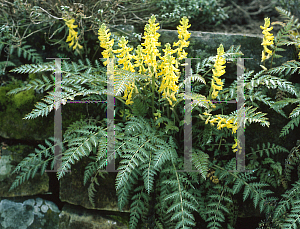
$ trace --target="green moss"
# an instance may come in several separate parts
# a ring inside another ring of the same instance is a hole
[[[107,215],[116,221],[121,223],[127,226],[129,226],[129,221],[128,217],[124,215],[123,217],[121,214],[116,213],[116,215]]]
[[[7,149],[8,151],[13,152],[10,155],[12,160],[19,161],[21,161],[23,159],[24,155],[28,154],[34,150],[34,148],[32,146],[19,144],[17,145],[8,146]]]
[[[17,108],[21,108],[23,106],[28,104],[32,104],[35,98],[34,90],[33,89],[28,91],[23,91],[13,95],[7,95],[8,92],[16,88],[18,88],[22,85],[22,81],[17,81],[13,83],[12,82],[2,87],[0,87],[0,102],[1,106],[3,106],[7,107],[11,105]]]
[[[37,78],[36,73],[30,73],[28,77],[29,77],[30,80],[33,80]]]
[[[11,100],[12,96],[11,95],[7,95],[8,92],[14,89],[19,87],[21,85],[21,81],[15,81],[17,82],[7,84],[7,85],[0,87],[0,103],[2,108],[2,106],[6,107],[10,102],[11,104]]]
[[[16,108],[20,108],[25,105],[28,105],[33,103],[35,98],[35,94],[33,89],[32,89],[28,91],[24,91],[20,92],[19,93],[14,95],[12,101],[13,99],[14,104]]]

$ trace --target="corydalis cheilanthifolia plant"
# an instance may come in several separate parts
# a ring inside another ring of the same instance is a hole
[[[121,49],[113,50],[114,39],[110,39],[110,34],[103,23],[98,33],[99,34],[100,46],[105,49],[102,53],[104,58],[114,58],[114,53],[120,53],[117,56],[119,65],[123,64],[123,69],[128,71],[135,72],[135,67],[139,68],[138,73],[148,75],[147,81],[149,86],[151,80],[152,102],[152,110],[154,114],[154,93],[157,87],[156,80],[158,80],[160,75],[161,82],[158,92],[162,92],[163,98],[167,99],[170,105],[177,100],[175,96],[179,89],[177,84],[179,76],[178,61],[186,57],[187,53],[182,49],[189,46],[188,40],[191,34],[186,31],[190,26],[186,17],[184,17],[180,20],[181,25],[177,27],[179,41],[173,44],[173,47],[177,46],[179,47],[173,50],[168,42],[165,46],[163,58],[157,47],[161,45],[158,41],[160,34],[156,32],[159,28],[158,23],[155,23],[155,16],[150,16],[149,23],[145,27],[144,37],[145,41],[140,45],[138,45],[135,51],[135,55],[129,53],[134,49],[126,46],[127,42],[123,36],[118,45]],[[132,104],[132,91],[136,89],[135,82],[131,82],[126,88],[124,96],[127,105]],[[177,53],[177,59],[172,55]],[[135,60],[134,64],[131,63],[131,59]],[[107,65],[107,61],[105,61],[103,65]],[[157,61],[157,57],[161,59]]]
[[[192,130],[200,140],[198,144],[193,144],[192,161],[197,171],[179,173],[177,169],[182,169],[184,165],[183,149],[177,146],[183,145],[183,139],[174,135],[177,127],[168,122],[168,128],[173,127],[173,131],[169,135],[167,127],[155,129],[148,118],[132,117],[124,123],[115,123],[115,150],[119,160],[118,172],[115,185],[118,198],[118,205],[121,210],[130,203],[130,215],[129,228],[142,228],[141,224],[146,226],[155,224],[159,228],[197,228],[195,217],[202,218],[204,222],[201,226],[205,228],[235,228],[235,221],[230,219],[236,215],[232,208],[236,194],[242,195],[245,202],[247,198],[252,199],[254,206],[272,220],[275,228],[296,228],[300,215],[299,200],[300,181],[298,181],[291,190],[287,190],[280,201],[276,196],[268,196],[273,193],[268,184],[276,188],[284,182],[284,172],[281,161],[272,158],[272,154],[289,151],[280,146],[270,145],[257,146],[257,150],[251,149],[252,153],[245,153],[248,158],[246,167],[247,173],[235,173],[237,162],[234,156],[228,157],[229,147],[220,148],[222,141],[227,139],[231,133],[227,128],[234,130],[233,122],[228,121],[237,115],[237,111],[229,115],[210,115],[208,110],[205,113],[210,117],[211,124],[201,128],[206,120],[193,122]],[[62,149],[62,165],[57,174],[59,181],[71,167],[85,157],[92,161],[85,167],[83,185],[91,181],[88,191],[91,204],[95,189],[94,184],[98,184],[97,177],[106,166],[109,159],[107,153],[107,124],[104,117],[102,122],[81,120],[70,125],[64,135],[64,140],[60,146],[67,146],[66,150]],[[102,100],[107,92],[105,88],[107,84],[105,72],[97,60],[93,68],[88,58],[86,63],[78,64],[65,62],[62,66],[62,73],[69,73],[67,77],[63,77],[62,99],[67,100],[79,96],[91,99],[90,95],[103,95]],[[277,87],[298,97],[298,91],[289,81],[271,75],[281,73],[286,76],[292,71],[299,70],[299,61],[288,61],[281,66],[260,72],[251,78],[254,71],[245,73],[245,103],[256,100],[272,105],[263,90],[260,98],[253,90],[260,85],[270,88]],[[47,146],[40,145],[21,162],[12,173],[19,173],[11,186],[10,191],[38,173],[39,169],[43,175],[47,168],[53,169],[57,157],[54,153],[58,143],[53,137],[46,141]],[[157,77],[154,84],[162,82],[154,70],[163,71],[158,67],[162,61],[150,66],[152,60],[149,57],[149,64],[143,63],[143,49],[140,45],[135,55],[140,57],[136,63],[141,73],[147,73],[149,82],[143,85],[151,85],[152,76]],[[25,119],[31,119],[50,114],[54,107],[55,92],[50,90],[48,94]],[[55,70],[53,62],[36,65],[31,63],[11,70],[18,73],[34,73]],[[253,103],[256,108],[246,107],[245,114],[245,124],[256,122],[269,127],[269,123],[261,112],[254,113],[259,104]],[[53,81],[43,77],[43,81],[38,79],[12,91],[8,94],[15,94],[21,91],[40,88],[53,89]],[[192,106],[210,109],[205,96],[199,95],[195,89],[191,94]],[[219,99],[235,99],[237,84],[235,80],[229,88],[224,88],[221,92],[217,89]],[[289,133],[289,129],[293,129],[299,119],[299,106],[289,115],[293,118],[281,133],[285,135]],[[204,58],[196,73],[208,67],[207,74],[213,67],[215,57]],[[122,80],[135,90],[128,89],[128,96],[140,87],[141,81],[134,81],[139,87],[134,87],[126,78],[131,71],[123,71]],[[232,46],[223,56],[237,59],[242,55]],[[157,123],[162,123],[161,120],[168,120],[160,110],[156,108]],[[194,74],[190,80],[206,83],[202,76]],[[188,96],[179,93],[175,105]],[[123,120],[131,116],[130,110],[124,109]],[[111,39],[103,43],[109,50],[112,46]],[[283,36],[273,43],[289,42]],[[170,49],[166,46],[165,56],[172,56]],[[282,103],[272,107],[279,113]],[[221,108],[223,113],[223,104],[218,104],[214,112]],[[130,68],[130,63],[126,59],[124,67]],[[232,148],[240,148],[238,141]],[[298,151],[294,150],[290,155],[297,155]],[[214,143],[220,140],[219,149]],[[285,35],[290,30],[285,25]],[[126,45],[123,41],[119,42],[125,49]],[[150,93],[147,86],[143,93]],[[211,125],[218,123],[218,130]],[[179,89],[184,86],[184,82],[180,82]],[[276,45],[272,54],[275,58]],[[133,106],[138,104],[132,95],[134,102]],[[108,34],[104,29],[103,38]],[[277,200],[277,205],[269,204]],[[98,83],[95,87],[85,88]],[[215,85],[219,80],[213,79]],[[296,99],[288,98],[294,103]],[[52,158],[54,163],[48,163]],[[210,97],[213,90],[211,85]],[[168,93],[172,95],[172,88]],[[279,10],[286,15],[284,10]],[[108,54],[113,54],[112,49]],[[206,110],[200,110],[201,114]],[[211,182],[207,182],[209,176]],[[106,111],[102,108],[100,112]]]

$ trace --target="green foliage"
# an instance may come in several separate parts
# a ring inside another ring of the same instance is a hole
[[[156,16],[160,19],[161,17],[162,24],[169,26],[173,24],[176,21],[186,15],[191,21],[195,20],[199,24],[208,23],[213,24],[211,23],[218,24],[230,17],[226,13],[227,8],[220,7],[226,2],[218,0],[207,1],[209,0],[193,0],[189,1],[185,0],[162,0],[155,4],[159,5],[160,9],[159,15]]]
[[[47,140],[45,140],[45,144],[46,143],[48,147],[42,146],[44,145],[39,144],[39,149],[35,149],[35,153],[31,153],[20,162],[16,167],[12,173],[12,174],[16,173],[20,173],[16,178],[16,179],[11,186],[9,190],[10,191],[14,189],[18,186],[23,183],[31,177],[32,179],[36,174],[39,169],[42,176],[45,171],[45,169],[46,169],[50,159],[54,158],[54,151],[56,144],[53,144]],[[42,158],[42,154],[46,157],[50,157],[51,158],[44,161]],[[54,168],[54,164],[56,160],[53,160],[51,164],[51,168],[53,169]],[[48,139],[54,142],[54,138],[51,137]]]
[[[300,12],[299,10],[300,6],[300,2],[297,0],[279,0],[278,2],[277,0],[277,5],[278,3],[281,7],[289,12],[299,18],[300,16]]]

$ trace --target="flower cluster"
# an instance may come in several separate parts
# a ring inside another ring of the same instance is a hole
[[[172,51],[170,44],[166,44],[166,49],[163,49],[164,53],[162,58],[157,47],[161,45],[158,41],[160,34],[156,32],[159,28],[158,23],[155,23],[156,18],[152,15],[149,20],[149,24],[145,25],[144,42],[140,45],[138,45],[135,51],[135,55],[131,55],[130,52],[134,49],[126,46],[127,42],[123,36],[118,44],[121,49],[115,50],[112,49],[115,40],[110,40],[110,34],[103,23],[98,32],[101,47],[105,49],[102,53],[104,58],[110,58],[114,57],[113,53],[119,53],[119,64],[123,64],[123,69],[128,71],[135,72],[135,67],[139,68],[139,73],[152,75],[156,79],[162,74],[162,80],[160,86],[159,93],[163,92],[163,97],[168,100],[170,105],[173,105],[171,100],[176,101],[175,93],[178,93],[179,87],[175,84],[179,82],[177,75],[179,71],[178,66],[178,61],[171,55],[177,52],[178,59],[182,59],[186,57],[187,53],[182,49],[189,46],[189,42],[186,41],[190,36],[186,29],[190,27],[187,17],[183,17],[180,22],[182,26],[178,26],[179,41],[173,44],[173,46],[178,46],[178,48]],[[129,96],[125,104],[131,104],[133,103],[130,98],[132,92],[134,83],[125,89],[125,97]],[[161,59],[160,63],[157,62],[157,56]],[[135,62],[132,66],[131,59],[135,59]],[[103,65],[107,65],[107,61],[105,61]],[[147,67],[143,67],[145,63]],[[149,83],[151,81],[147,79]]]
[[[146,25],[145,28],[144,36],[145,42],[141,44],[141,45],[145,47],[142,51],[143,53],[144,63],[150,66],[148,67],[153,66],[155,73],[157,64],[156,57],[160,57],[160,54],[158,49],[156,48],[161,45],[161,43],[157,41],[160,35],[161,34],[157,33],[159,23],[155,23],[156,18],[152,15],[150,19],[149,20],[149,24]]]
[[[177,51],[178,55],[178,59],[181,60],[184,58],[186,58],[187,54],[183,49],[184,47],[188,47],[190,42],[188,41],[187,41],[190,37],[191,33],[190,33],[186,30],[192,25],[188,25],[188,19],[184,17],[185,18],[182,18],[180,22],[182,25],[177,26],[178,34],[179,34],[178,37],[179,38],[178,42],[174,43],[176,42],[173,43],[173,47],[178,46],[180,46],[174,51]]]
[[[211,171],[208,173],[207,173],[206,177],[210,179],[214,184],[218,184],[219,182],[219,181],[218,177],[214,175],[215,173],[215,171],[213,170]]]
[[[160,70],[162,71],[156,75],[160,76],[158,75],[163,75],[163,76],[159,91],[157,91],[161,93],[163,90],[163,98],[166,98],[169,102],[170,105],[172,105],[172,100],[171,102],[170,98],[174,101],[176,101],[175,94],[178,90],[179,89],[178,85],[175,84],[178,83],[178,77],[175,72],[179,72],[179,68],[178,70],[173,64],[177,64],[176,63],[175,57],[171,55],[177,51],[172,50],[169,43],[165,44],[166,49],[163,49],[164,53],[165,53],[164,57],[160,58],[164,61],[159,65]],[[172,92],[169,91],[171,90]]]
[[[273,44],[274,36],[271,35],[274,35],[268,32],[274,28],[272,27],[268,28],[270,25],[270,18],[264,18],[265,22],[264,26],[260,26],[261,29],[263,29],[262,33],[264,34],[263,40],[264,41],[260,44],[263,45],[264,49],[262,52],[262,58],[261,62],[265,61],[265,60],[269,59],[272,53],[273,52],[269,49],[268,49],[267,45],[271,45]],[[268,53],[268,54],[266,57],[266,53]]]
[[[233,118],[227,120],[224,118],[218,115],[214,118],[210,119],[212,114],[210,114],[206,112],[202,113],[207,116],[209,116],[206,121],[205,124],[208,124],[209,121],[211,125],[214,125],[214,123],[217,123],[217,129],[219,129],[219,130],[225,127],[229,129],[232,129],[232,134],[235,133],[236,133],[237,128],[237,124],[234,124],[234,122]]]
[[[221,66],[226,63],[226,61],[224,57],[221,56],[225,53],[224,50],[222,43],[219,48],[217,50],[217,55],[216,60],[214,65],[215,69],[211,70],[213,71],[213,78],[211,84],[213,91],[211,96],[213,100],[214,99],[217,97],[219,91],[223,89],[223,83],[219,77],[226,73],[225,72],[224,68],[227,66]]]
[[[143,49],[141,45],[138,45],[136,51],[136,55],[133,55],[133,59],[135,59],[136,60],[134,66],[134,67],[138,67],[139,69],[139,73],[141,74],[146,72],[146,70],[144,66],[143,53]]]
[[[134,82],[133,82],[128,85],[130,86],[127,86],[124,92],[124,94],[123,98],[127,99],[125,104],[128,105],[133,104],[132,98],[132,94],[135,88],[135,92],[138,93],[137,87],[135,86]]]
[[[114,39],[110,40],[110,35],[112,34],[107,32],[110,31],[107,29],[106,31],[106,26],[103,24],[102,24],[98,31],[98,38],[100,42],[100,46],[105,49],[102,53],[103,57],[104,58],[108,58],[113,57],[113,55],[112,48],[114,43]],[[104,66],[108,65],[107,64],[107,59],[104,63],[103,61]]]
[[[163,92],[163,98],[167,99],[170,105],[172,105],[171,99],[176,102],[175,93],[178,93],[179,88],[177,84],[179,76],[178,75],[179,71],[178,66],[178,61],[171,55],[177,52],[178,60],[183,60],[181,59],[186,58],[187,54],[183,48],[188,47],[189,43],[187,40],[189,39],[191,33],[187,32],[187,29],[192,25],[188,25],[188,20],[185,16],[180,21],[181,25],[177,27],[179,36],[178,34],[179,41],[173,43],[173,47],[177,46],[179,47],[172,51],[170,44],[168,43],[164,46],[167,48],[162,50],[165,52],[164,56],[159,58],[164,61],[159,65],[161,72],[157,74],[158,76],[163,75],[162,82],[160,86],[159,93]]]
[[[133,72],[135,72],[134,68],[131,62],[132,56],[129,52],[133,50],[134,49],[126,46],[128,42],[129,41],[126,41],[124,37],[122,37],[118,45],[122,48],[115,50],[111,50],[115,53],[120,53],[120,54],[116,56],[120,59],[118,61],[120,65],[123,64],[123,69],[126,70]]]
[[[69,19],[71,20],[64,19],[64,20],[66,24],[69,29],[69,34],[67,38],[66,42],[72,42],[69,45],[69,47],[72,47],[73,45],[73,50],[74,50],[78,47],[80,49],[84,48],[78,43],[78,36],[77,38],[78,32],[74,32],[76,31],[73,29],[78,27],[78,25],[74,25],[75,19]],[[75,46],[74,44],[75,42]]]

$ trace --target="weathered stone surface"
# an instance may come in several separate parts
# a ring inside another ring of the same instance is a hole
[[[101,214],[101,211],[91,210],[85,209],[81,207],[77,206],[74,206],[67,204],[63,207],[62,211],[59,216],[60,217],[59,228],[60,229],[96,229],[125,229],[129,227],[123,224],[125,223],[123,223],[119,222],[113,219],[115,215],[111,216],[106,216],[108,215]],[[115,217],[121,219],[120,215]]]
[[[60,197],[61,201],[67,202],[74,205],[79,205],[84,207],[88,209],[94,209],[110,211],[119,211],[117,204],[117,199],[115,187],[115,181],[116,173],[109,173],[104,175],[106,179],[100,178],[102,177],[97,178],[100,186],[96,185],[94,186],[96,190],[94,199],[95,207],[93,207],[89,200],[88,195],[88,189],[90,182],[87,182],[86,186],[83,185],[83,178],[85,167],[89,162],[86,158],[82,158],[80,162],[72,166],[71,173],[67,173],[60,181]],[[126,213],[128,210],[128,206],[122,210]]]
[[[0,190],[0,197],[5,197],[26,196],[30,196],[47,192],[49,189],[49,177],[45,172],[42,177],[39,173],[32,179],[31,178],[20,185],[15,189],[10,192],[8,192],[9,189],[18,175],[19,174],[11,174],[14,169],[19,162],[24,158],[27,153],[25,149],[22,153],[12,152],[8,151],[10,150],[2,150],[2,155],[0,159],[0,183],[1,181]]]
[[[39,228],[48,229],[88,229],[122,229],[129,228],[123,223],[117,220],[126,222],[126,218],[110,213],[110,216],[106,216],[98,211],[92,210],[88,210],[78,206],[73,206],[66,203],[61,212],[58,208],[52,201],[45,200],[41,198],[28,199],[24,198],[16,198],[15,200],[9,199],[2,199],[0,202],[0,228],[5,229],[17,228],[20,229],[41,229]],[[119,218],[116,220],[113,218]]]
[[[34,90],[24,91],[18,93],[13,95],[7,95],[8,92],[16,88],[22,87],[22,81],[18,80],[19,81],[2,86],[0,86],[0,136],[5,138],[18,139],[30,139],[41,140],[49,137],[49,131],[53,136],[54,129],[53,124],[54,126],[53,118],[47,117],[37,119],[33,120],[28,120],[22,119],[34,108],[34,104],[40,99],[35,95]]]

